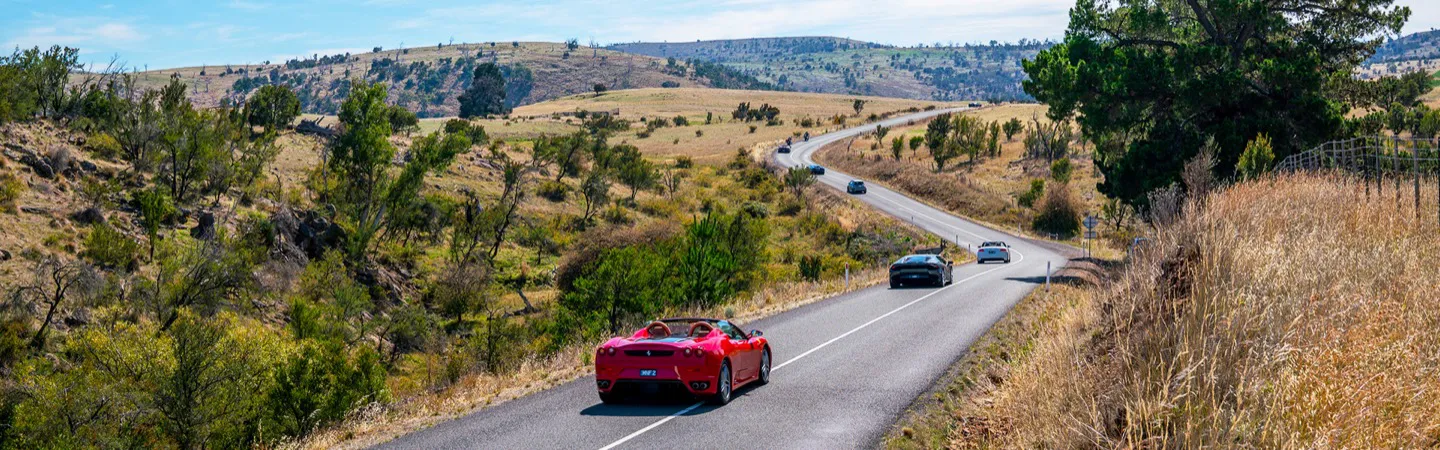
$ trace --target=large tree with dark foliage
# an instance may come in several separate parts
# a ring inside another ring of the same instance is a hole
[[[1023,64],[1030,79],[1024,83],[1024,90],[1049,106],[1052,120],[1077,119],[1085,135],[1097,144],[1096,163],[1106,178],[1099,188],[1104,194],[1143,206],[1147,192],[1178,182],[1183,166],[1211,136],[1219,146],[1215,170],[1220,177],[1231,174],[1246,142],[1263,133],[1273,138],[1278,159],[1332,138],[1341,128],[1345,109],[1326,88],[1328,79],[1350,76],[1352,68],[1369,56],[1386,33],[1397,33],[1409,15],[1408,8],[1393,6],[1393,0],[1079,0],[1073,9],[1065,40]]]
[[[464,118],[481,117],[509,112],[505,102],[506,94],[504,78],[499,68],[493,63],[484,63],[476,67],[471,85],[458,99],[460,104],[459,117]]]
[[[300,113],[300,102],[295,92],[285,85],[267,85],[260,88],[245,104],[244,111],[247,122],[251,125],[264,127],[268,131],[286,128]]]

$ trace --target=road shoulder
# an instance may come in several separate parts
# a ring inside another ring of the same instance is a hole
[[[1085,290],[1101,283],[1113,270],[1114,263],[1079,258],[1074,248],[1054,243],[1052,248],[1073,259],[1054,278],[1051,289],[1037,288],[1018,303],[971,346],[966,355],[959,359],[923,393],[916,398],[882,439],[882,447],[894,449],[944,448],[949,446],[952,434],[987,433],[1005,424],[991,424],[968,416],[966,411],[989,403],[989,396],[1008,379],[1008,372],[1027,358],[1033,342],[1050,328],[1069,310],[1080,306],[1074,299]]]

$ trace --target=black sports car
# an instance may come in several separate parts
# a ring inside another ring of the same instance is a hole
[[[904,285],[924,284],[938,287],[947,285],[953,282],[953,264],[937,254],[914,254],[900,258],[889,267],[889,280],[891,288],[898,288]]]

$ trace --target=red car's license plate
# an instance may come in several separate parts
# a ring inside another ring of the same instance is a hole
[[[657,375],[657,371],[653,369],[645,369],[639,371],[639,375],[645,377],[654,377]]]

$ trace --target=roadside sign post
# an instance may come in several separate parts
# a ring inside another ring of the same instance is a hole
[[[845,285],[845,289],[847,292],[850,288],[850,267],[847,261],[844,266],[845,268],[845,279],[844,277]]]
[[[1085,255],[1087,258],[1091,257],[1090,246],[1090,241],[1096,238],[1096,233],[1094,229],[1098,224],[1098,219],[1094,216],[1087,213],[1085,218],[1083,220],[1083,225],[1086,227],[1084,247],[1085,251]]]

